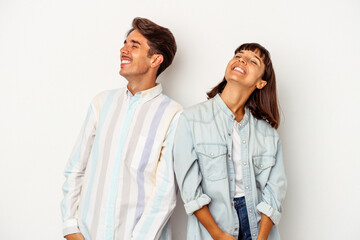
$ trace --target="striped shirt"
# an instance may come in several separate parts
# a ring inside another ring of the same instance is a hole
[[[171,239],[171,229],[168,222],[176,203],[176,194],[172,152],[174,133],[179,113],[183,109],[180,105],[163,94],[161,84],[157,84],[155,87],[132,95],[126,88],[102,92],[94,98],[90,106],[84,123],[65,170],[66,181],[63,186],[64,198],[62,202],[63,230],[64,236],[72,233],[81,232],[86,240]]]

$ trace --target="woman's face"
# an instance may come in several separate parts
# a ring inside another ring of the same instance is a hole
[[[249,88],[255,90],[256,88],[260,89],[264,87],[267,82],[261,79],[265,70],[265,66],[258,50],[254,51],[244,50],[239,51],[241,52],[236,53],[232,59],[228,63],[225,73],[225,78],[228,83],[235,83],[240,84],[244,87]]]

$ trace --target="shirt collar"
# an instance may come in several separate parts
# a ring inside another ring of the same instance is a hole
[[[219,93],[214,98],[215,103],[216,103],[221,110],[230,118],[234,120],[235,118],[234,114],[232,112],[227,106],[221,98]],[[240,123],[243,126],[248,123],[250,114],[250,110],[246,107],[245,108],[245,113],[243,118]]]
[[[127,97],[131,99],[133,97],[140,97],[143,101],[147,101],[152,99],[156,97],[157,96],[162,93],[162,87],[161,83],[155,83],[157,84],[153,87],[149,89],[135,93],[135,95],[132,95],[132,94],[127,87],[126,92]]]

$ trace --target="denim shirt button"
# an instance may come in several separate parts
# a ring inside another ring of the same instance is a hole
[[[249,189],[249,187],[247,186],[244,188]]]
[[[244,140],[241,142],[244,144],[247,142]]]
[[[231,158],[231,157],[229,153],[228,157]]]
[[[233,181],[233,178],[230,178],[230,181]]]
[[[212,152],[209,154],[212,156],[214,156],[214,153]]]
[[[243,165],[247,165],[247,163],[245,162],[243,162]]]
[[[228,136],[231,136],[231,133],[228,133]]]
[[[239,229],[237,228],[233,229],[236,231]]]
[[[249,209],[249,212],[252,213],[252,209]]]

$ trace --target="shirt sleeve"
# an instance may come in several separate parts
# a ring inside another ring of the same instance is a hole
[[[200,209],[204,206],[210,203],[211,199],[208,195],[204,194],[202,188],[200,184],[202,180],[202,176],[199,165],[198,158],[195,150],[193,138],[189,124],[189,123],[185,116],[182,114],[179,119],[179,121],[175,137],[174,146],[174,168],[176,176],[177,181],[182,198],[184,202],[184,206],[185,210],[188,215],[192,215],[196,211]]]
[[[172,154],[175,131],[180,113],[177,113],[172,120],[166,135],[165,141],[163,143],[156,172],[155,181],[155,187],[150,199],[146,205],[143,213],[133,231],[131,239],[135,240],[152,239],[158,239],[161,237],[162,231],[169,219],[176,205],[176,187],[173,163],[173,158]]]
[[[283,161],[282,148],[281,142],[279,140],[277,146],[277,151],[275,159],[275,164],[272,168],[269,178],[262,193],[261,200],[257,206],[257,210],[262,213],[269,217],[273,222],[276,226],[279,222],[281,217],[282,209],[282,203],[285,197],[287,185],[287,181],[286,179]]]
[[[63,191],[64,197],[61,203],[61,207],[63,222],[63,235],[65,236],[69,234],[80,232],[78,225],[77,212],[82,185],[84,175],[86,167],[91,150],[93,142],[95,136],[96,122],[96,116],[94,113],[93,107],[91,104],[88,110],[87,115],[80,132],[75,145],[73,149],[66,167],[64,173],[66,180],[63,186]]]

